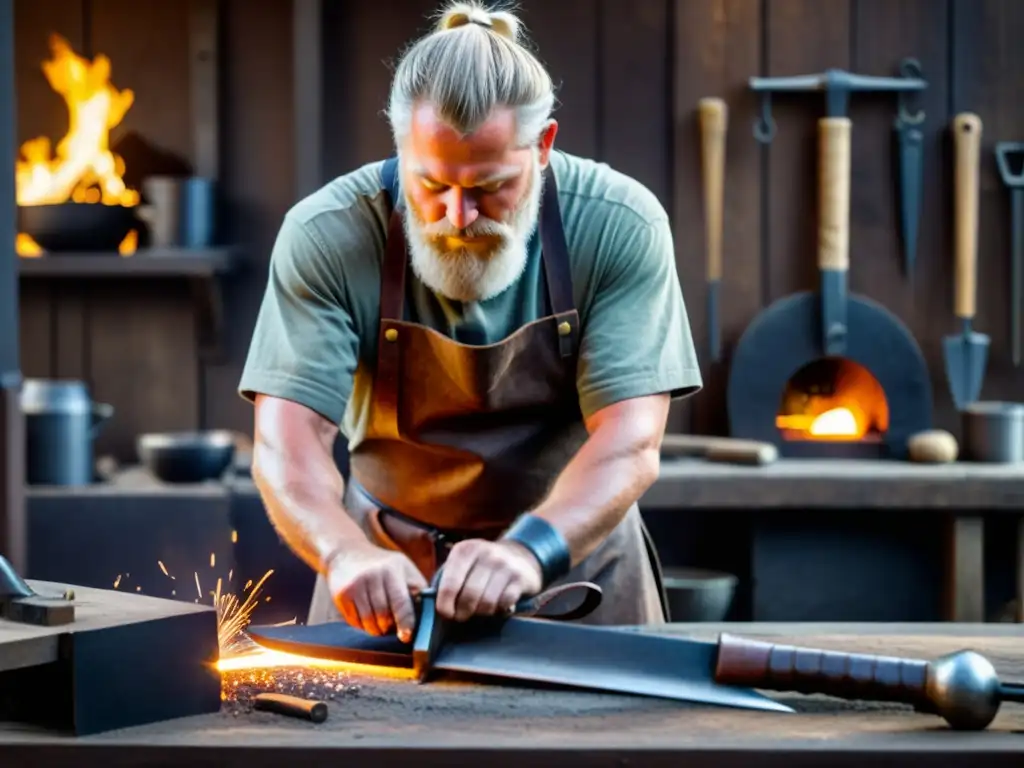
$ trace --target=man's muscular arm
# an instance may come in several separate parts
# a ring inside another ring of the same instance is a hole
[[[666,426],[670,400],[667,393],[621,401],[599,410],[586,420],[589,438],[562,471],[545,500],[531,512],[547,521],[563,535],[569,547],[574,566],[595,550],[622,520],[629,508],[659,477],[661,444]]]
[[[396,629],[400,638],[409,641],[415,624],[415,612],[410,593],[427,585],[408,557],[373,545],[343,507],[344,482],[333,460],[333,445],[338,428],[314,411],[285,399],[257,395],[255,399],[255,427],[253,477],[272,523],[289,547],[312,568],[325,576],[333,600],[346,622],[376,636]]]
[[[333,444],[338,432],[337,426],[315,412],[292,401],[257,394],[255,405],[253,478],[264,502],[270,520],[287,545],[315,571],[325,574],[331,559],[354,544],[367,543],[365,536],[343,509],[344,482],[333,458]]]

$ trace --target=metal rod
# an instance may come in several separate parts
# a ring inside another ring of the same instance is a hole
[[[761,95],[761,113],[755,123],[754,136],[763,143],[770,141],[775,132],[771,115],[770,98],[773,93],[817,92],[825,95],[826,117],[843,117],[847,115],[850,95],[855,92],[890,92],[903,94],[925,90],[928,84],[926,80],[913,74],[891,77],[860,75],[834,68],[817,74],[783,77],[752,77],[749,81],[750,88]],[[901,72],[908,72],[907,64],[913,60],[908,59],[901,63]]]
[[[20,395],[18,257],[15,250],[17,219],[14,163],[17,156],[16,131],[16,103],[17,95],[14,71],[14,15],[13,0],[0,0],[0,551],[17,571],[24,573],[27,565],[26,525],[24,499],[24,419],[20,406]]]
[[[1024,277],[1024,221],[1024,188],[1013,188],[1011,195],[1012,201],[1011,302],[1011,327],[1012,361],[1014,366],[1019,366],[1021,362],[1021,342],[1022,286],[1021,282]]]

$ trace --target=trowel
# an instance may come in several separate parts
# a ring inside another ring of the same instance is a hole
[[[954,243],[956,264],[955,271],[955,313],[962,323],[962,332],[942,339],[947,376],[953,400],[959,412],[979,398],[985,372],[990,341],[988,336],[974,331],[972,326],[976,311],[980,147],[982,134],[982,122],[976,114],[962,113],[955,116],[953,123],[955,158],[955,230]]]

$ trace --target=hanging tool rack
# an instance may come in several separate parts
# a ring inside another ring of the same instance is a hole
[[[890,92],[898,94],[898,110],[894,125],[899,140],[900,192],[900,213],[906,270],[911,274],[915,254],[921,194],[923,161],[921,125],[925,118],[923,111],[910,112],[910,97],[928,87],[916,59],[907,58],[901,62],[898,77],[886,77],[861,75],[838,69],[829,69],[821,73],[787,77],[755,77],[750,79],[750,88],[760,95],[760,113],[754,125],[754,136],[760,143],[769,144],[777,131],[772,114],[772,94],[777,93],[824,93],[826,118],[847,118],[850,94],[868,92]],[[821,273],[822,329],[823,346],[828,355],[842,355],[847,333],[846,305],[847,287],[847,270],[822,269]]]

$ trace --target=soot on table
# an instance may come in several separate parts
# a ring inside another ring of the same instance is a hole
[[[255,696],[260,693],[280,693],[311,700],[332,702],[344,698],[353,698],[359,695],[361,685],[352,681],[350,673],[343,671],[324,670],[298,667],[271,667],[233,670],[222,672],[222,688],[223,710],[233,715],[252,713]]]

